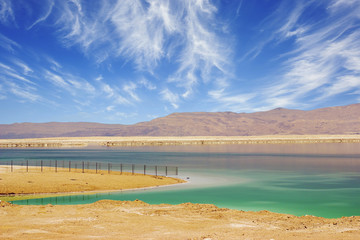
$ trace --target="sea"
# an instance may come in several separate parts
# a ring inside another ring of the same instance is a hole
[[[105,199],[116,200],[139,200],[152,204],[164,204],[198,203],[213,204],[221,208],[227,208],[248,211],[257,211],[266,210],[274,212],[290,214],[298,216],[309,215],[331,218],[337,218],[345,216],[360,216],[360,143],[320,143],[318,144],[260,144],[226,145],[149,146],[135,147],[101,147],[42,149],[0,149],[0,163],[19,160],[63,160],[76,162],[93,161],[108,163],[114,163],[178,166],[178,178],[186,179],[188,183],[171,186],[137,190],[46,198],[17,201],[12,202],[18,204],[86,204]]]

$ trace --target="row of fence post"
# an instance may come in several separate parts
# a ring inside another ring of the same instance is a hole
[[[89,162],[87,162],[87,168],[85,168],[85,163],[83,160],[81,163],[81,172],[84,173],[86,169],[90,170]],[[76,167],[74,168],[78,170],[78,164],[76,163],[75,162],[74,166],[70,160],[68,163],[68,171],[71,172],[72,166]],[[101,171],[101,163],[96,162],[95,165],[95,173],[98,173],[98,171]],[[112,169],[112,164],[108,162],[107,167],[107,171],[109,175]],[[131,172],[133,176],[135,173],[135,164],[131,164]],[[55,172],[58,172],[58,162],[59,161],[55,160],[54,169],[55,167]],[[11,172],[15,171],[14,170],[14,162],[12,159],[10,162],[11,168]],[[41,172],[43,172],[44,164],[43,160],[40,161],[40,166]],[[29,172],[29,162],[30,161],[26,160],[26,172]],[[143,165],[143,174],[146,175],[147,169],[147,165]],[[123,172],[123,165],[124,164],[120,163],[120,174],[124,173]],[[154,166],[155,171],[155,175],[158,176],[158,166]],[[168,166],[165,166],[165,176],[169,175],[168,174]],[[178,167],[175,167],[175,175],[178,175]],[[65,165],[63,160],[62,168],[65,169]],[[50,162],[50,168],[51,166],[51,160]],[[24,163],[21,163],[21,167],[22,165]]]

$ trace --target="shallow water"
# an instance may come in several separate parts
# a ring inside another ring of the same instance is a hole
[[[90,203],[102,199],[125,200],[132,200],[139,199],[146,202],[155,204],[164,203],[177,204],[185,202],[202,203],[210,203],[222,207],[244,210],[266,210],[297,215],[311,215],[327,217],[335,217],[360,215],[360,209],[357,205],[360,201],[360,144],[291,144],[277,145],[223,145],[201,146],[175,146],[153,147],[65,149],[0,149],[0,161],[22,159],[88,161],[100,161],[118,163],[134,163],[154,165],[168,165],[179,166],[181,178],[190,178],[190,183],[181,185],[154,189],[89,195],[85,195],[17,201],[16,204],[77,204]]]

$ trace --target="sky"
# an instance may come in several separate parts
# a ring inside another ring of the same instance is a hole
[[[360,0],[213,0],[0,0],[0,123],[7,124],[19,122],[91,122],[131,124],[165,116],[174,112],[250,112],[265,111],[280,107],[284,108],[308,110],[324,107],[352,104],[360,102]]]

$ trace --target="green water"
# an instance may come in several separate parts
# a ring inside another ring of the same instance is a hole
[[[181,185],[144,190],[88,195],[71,196],[28,200],[13,202],[17,204],[81,204],[94,202],[101,199],[124,200],[133,200],[137,199],[154,204],[164,203],[177,204],[186,202],[201,203],[210,203],[222,207],[251,211],[266,210],[297,215],[312,215],[332,218],[346,216],[360,215],[360,144],[307,144],[303,145],[247,145],[164,147],[77,149],[44,149],[0,150],[0,161],[21,159],[86,160],[113,162],[175,165],[180,167],[180,178],[190,178],[190,183]]]

